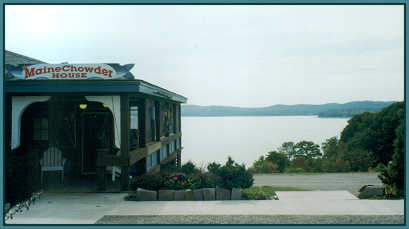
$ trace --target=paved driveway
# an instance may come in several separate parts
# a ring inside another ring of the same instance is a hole
[[[367,184],[378,185],[382,185],[381,181],[377,177],[377,173],[325,173],[317,175],[307,175],[285,174],[259,175],[254,176],[255,181],[254,184],[256,186],[261,186],[265,185],[272,186],[281,186],[294,187],[305,188],[315,190],[346,190],[350,192],[356,196],[361,186]]]
[[[148,217],[178,215],[179,216],[198,216],[202,217],[213,216],[233,215],[238,216],[242,215],[253,216],[267,215],[274,216],[284,215],[289,216],[355,216],[359,217],[376,215],[380,217],[387,217],[385,223],[391,222],[389,217],[402,216],[404,212],[404,200],[364,200],[354,199],[342,194],[343,198],[339,197],[335,198],[333,193],[326,194],[322,192],[309,197],[318,196],[319,198],[294,198],[288,197],[281,200],[257,200],[247,201],[243,200],[233,201],[124,201],[123,198],[126,194],[122,193],[87,193],[81,194],[69,193],[65,194],[61,193],[57,194],[45,193],[38,202],[27,211],[20,213],[13,219],[6,222],[8,224],[93,224],[105,216],[121,216],[125,223],[127,218],[131,216],[139,217],[141,216]],[[158,224],[167,222],[155,221]],[[158,217],[154,219],[160,220],[162,218]],[[356,223],[360,223],[360,221],[352,221]],[[336,222],[345,222],[343,221],[333,221]],[[320,198],[326,196],[329,198]],[[110,223],[105,220],[104,223]],[[403,218],[399,217],[399,221]],[[198,223],[193,221],[190,223]]]

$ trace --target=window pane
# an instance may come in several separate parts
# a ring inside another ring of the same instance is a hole
[[[33,122],[33,129],[36,130],[40,130],[41,128],[41,120],[39,119],[34,119]]]
[[[41,121],[41,128],[44,129],[48,129],[48,120],[45,118],[44,117]]]
[[[130,129],[129,134],[130,146],[130,150],[133,150],[137,148],[139,144],[138,135],[139,135],[138,130],[138,107],[136,106],[131,106],[130,109]]]
[[[131,114],[130,121],[130,129],[138,129],[138,107],[136,106],[134,106],[130,108],[130,116]]]
[[[45,130],[41,130],[41,140],[48,140],[48,131],[46,128]]]

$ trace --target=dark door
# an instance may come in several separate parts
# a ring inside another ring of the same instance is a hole
[[[82,168],[82,174],[91,174],[96,173],[97,148],[110,148],[110,139],[109,141],[110,134],[110,130],[112,123],[109,119],[109,114],[105,112],[94,112],[90,113],[83,113],[82,118]]]

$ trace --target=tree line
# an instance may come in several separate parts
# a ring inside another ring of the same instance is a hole
[[[379,172],[379,177],[385,185],[387,193],[393,196],[398,196],[403,195],[404,165],[405,108],[403,102],[396,102],[378,112],[374,113],[365,112],[354,116],[348,120],[348,123],[341,133],[340,138],[332,137],[323,142],[320,146],[311,141],[289,142],[285,142],[276,150],[271,151],[254,162],[248,170],[254,173],[289,172],[353,172],[375,170]]]

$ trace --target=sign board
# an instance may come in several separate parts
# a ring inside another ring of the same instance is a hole
[[[135,65],[131,64],[124,65],[116,64],[109,64],[103,63],[101,64],[49,64],[21,65],[14,66],[12,65],[6,65],[6,79],[11,80],[38,80],[42,79],[51,80],[83,80],[98,79],[102,80],[119,79],[134,79],[133,75],[129,71]]]

